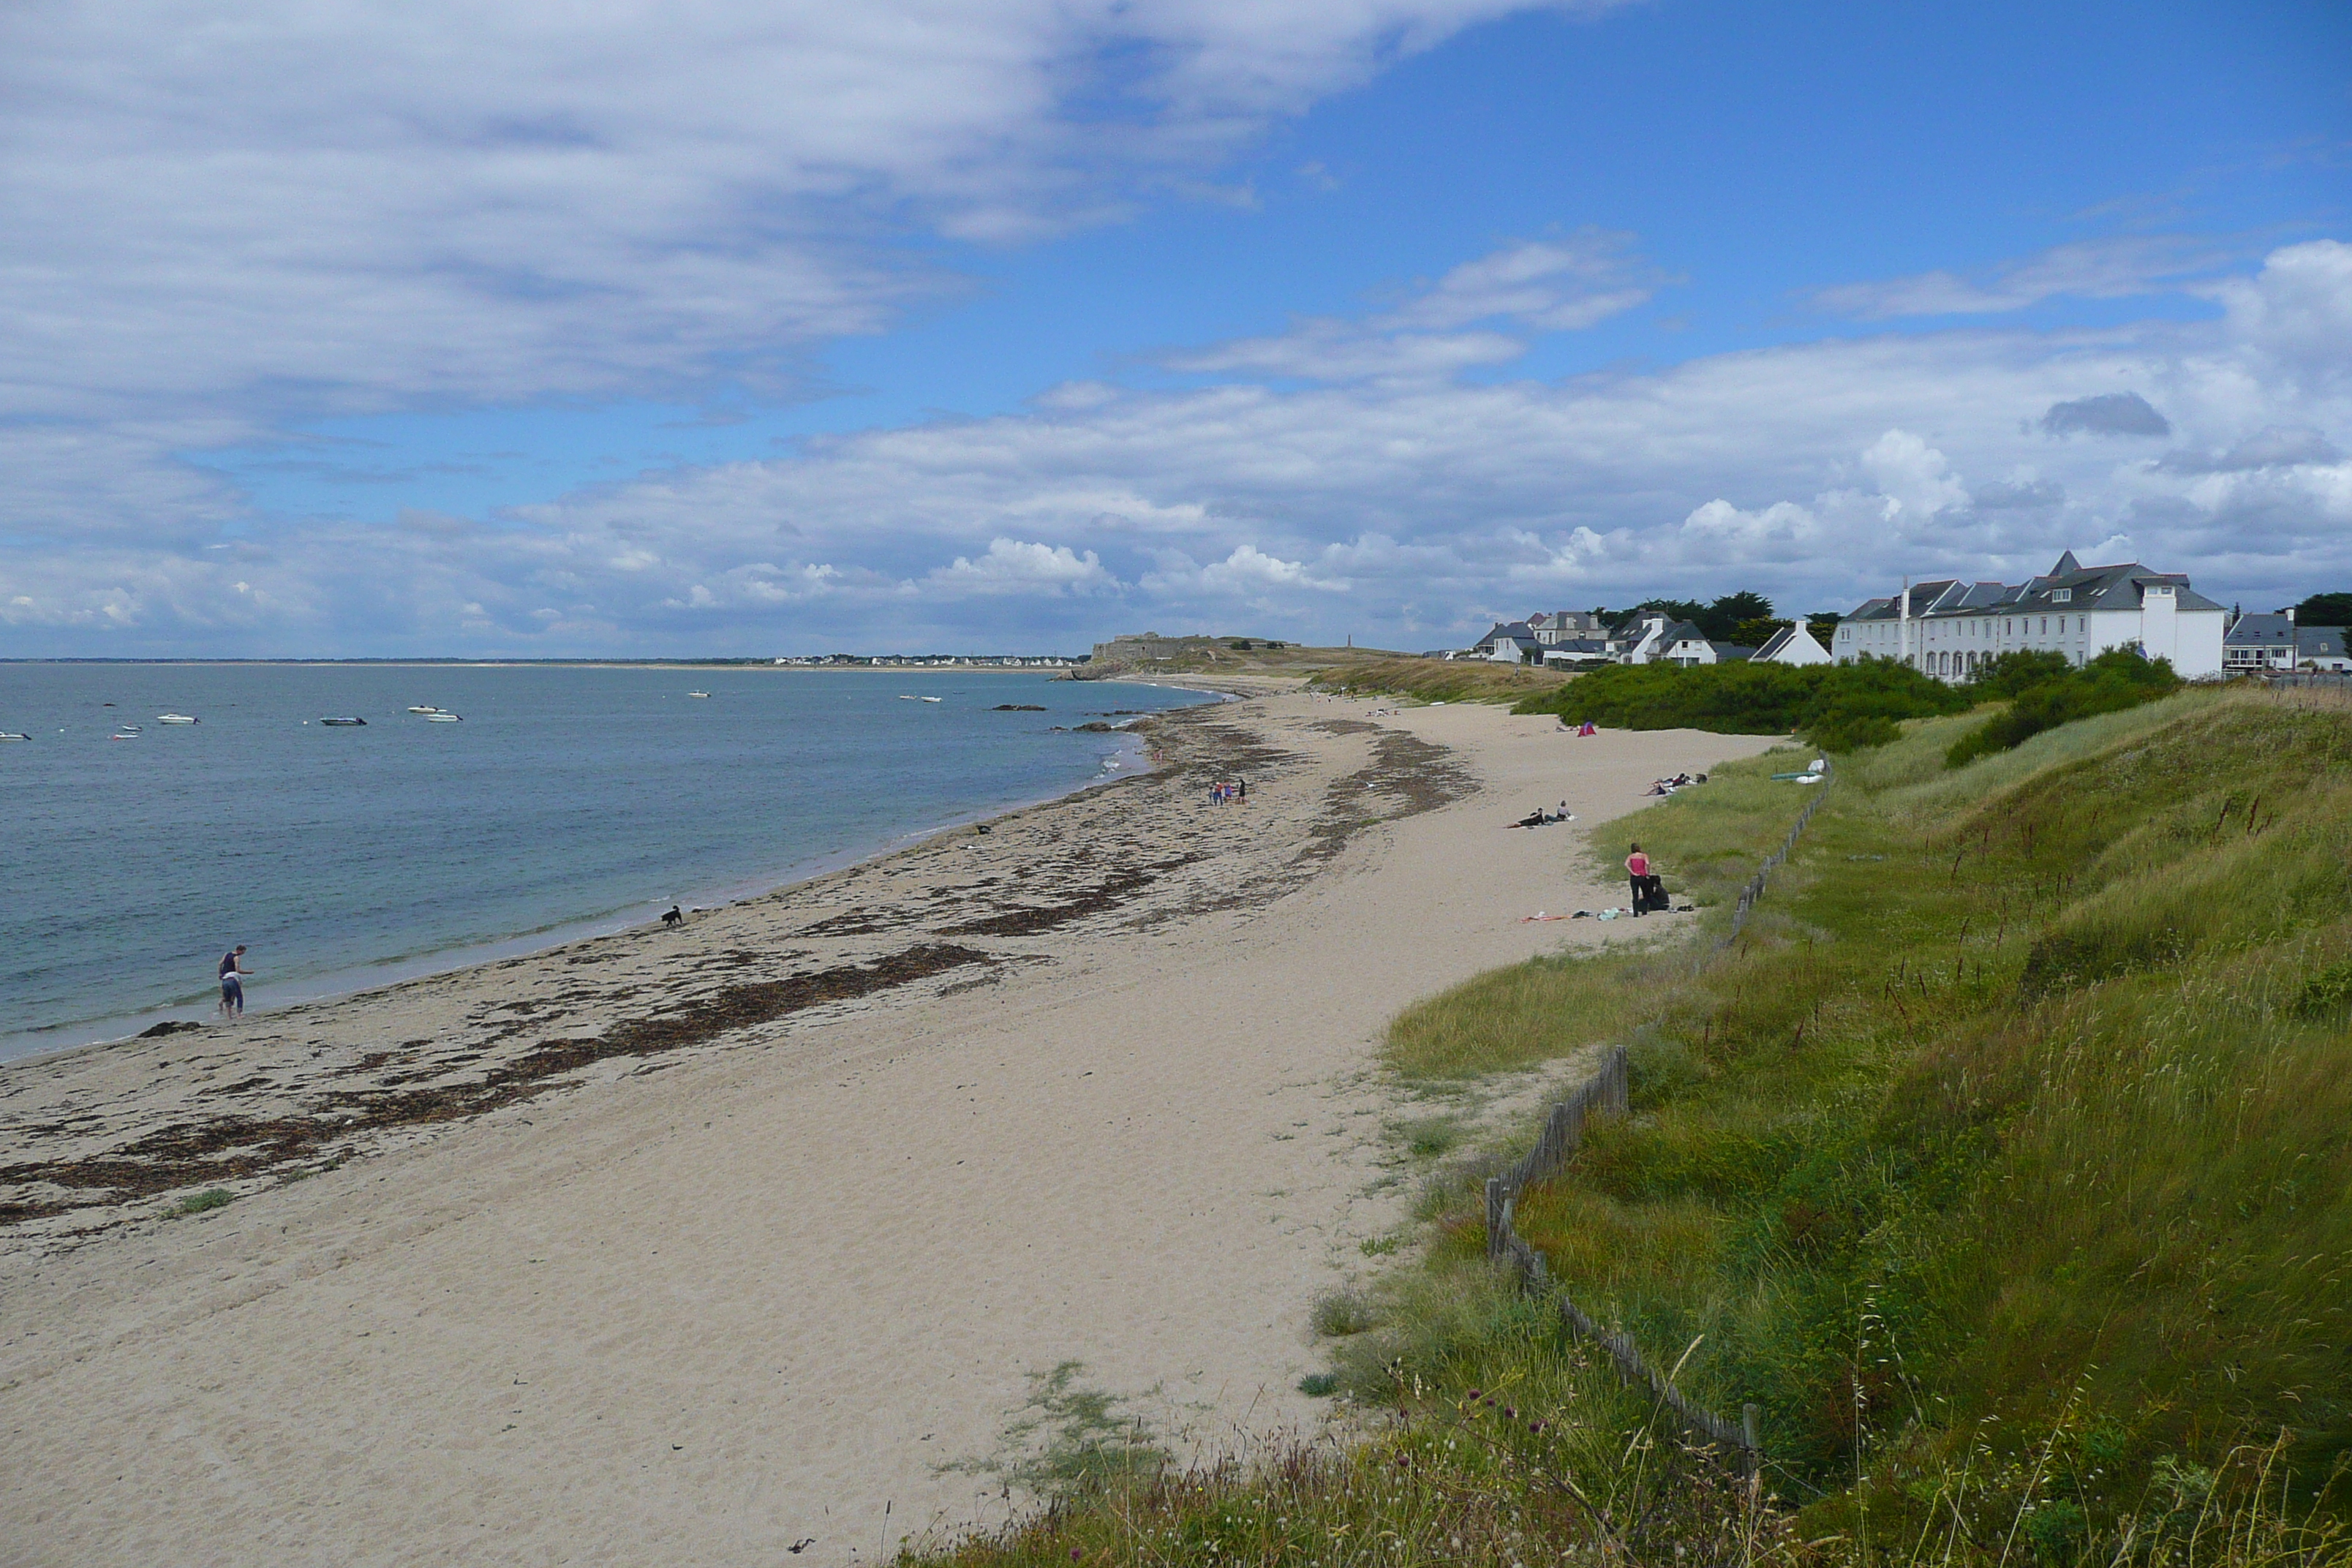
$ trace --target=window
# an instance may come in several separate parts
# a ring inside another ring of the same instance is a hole
[[[2050,597],[2053,603],[2071,603],[2071,589],[2057,589],[2052,591]]]

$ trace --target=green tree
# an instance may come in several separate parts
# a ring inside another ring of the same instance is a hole
[[[2297,626],[2333,627],[2352,626],[2352,592],[2328,592],[2313,595],[2294,607]]]

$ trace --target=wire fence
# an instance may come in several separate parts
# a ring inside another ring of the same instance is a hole
[[[1625,1047],[1612,1047],[1599,1069],[1553,1108],[1529,1152],[1486,1183],[1486,1253],[1491,1264],[1509,1268],[1522,1291],[1553,1296],[1564,1323],[1575,1338],[1600,1345],[1629,1384],[1646,1388],[1660,1405],[1694,1438],[1735,1459],[1743,1474],[1753,1478],[1762,1464],[1757,1405],[1743,1405],[1740,1420],[1735,1424],[1684,1394],[1670,1377],[1647,1361],[1630,1335],[1606,1331],[1575,1304],[1564,1287],[1553,1279],[1545,1257],[1516,1232],[1514,1210],[1528,1186],[1556,1175],[1580,1147],[1588,1117],[1604,1113],[1622,1116],[1629,1112],[1630,1068]],[[1776,870],[1789,859],[1804,829],[1828,798],[1832,781],[1827,780],[1801,813],[1780,847],[1768,857],[1738,895],[1729,931],[1697,959],[1701,967],[1736,941]]]

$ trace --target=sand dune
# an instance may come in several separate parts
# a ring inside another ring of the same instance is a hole
[[[1503,828],[1538,800],[1597,821],[1636,808],[1651,777],[1764,749],[1765,740],[1674,731],[1582,739],[1487,708],[1417,709],[1368,720],[1371,705],[1282,692],[1163,722],[1164,771],[692,921],[218,1029],[31,1063],[0,1075],[0,1114],[20,1215],[0,1269],[0,1384],[7,1389],[4,1559],[37,1563],[657,1562],[675,1564],[875,1558],[908,1531],[1001,1518],[1008,1502],[985,1462],[1040,1375],[1065,1363],[1180,1441],[1315,1418],[1295,1382],[1318,1364],[1306,1314],[1402,1216],[1402,1194],[1378,1192],[1388,1093],[1370,1067],[1381,1024],[1405,1002],[1498,963],[1650,926],[1522,922],[1523,915],[1622,901],[1621,884],[1591,882],[1570,833]],[[245,1195],[211,1215],[157,1223],[160,1193],[216,1179]],[[919,949],[971,953],[885,985],[839,981]],[[107,1161],[162,1170],[131,1194],[86,1184]],[[1247,805],[1211,806],[1206,783],[1238,770],[1251,781]],[[295,1126],[261,1154],[203,1131]]]

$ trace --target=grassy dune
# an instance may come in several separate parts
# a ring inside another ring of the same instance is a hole
[[[1629,1330],[1716,1409],[1763,1406],[1769,1500],[1748,1495],[1677,1442],[1540,1309],[1499,1289],[1482,1265],[1475,1162],[1430,1171],[1427,1248],[1375,1292],[1376,1327],[1333,1342],[1356,1436],[1268,1454],[1260,1467],[1106,1479],[1005,1535],[958,1548],[960,1562],[1383,1563],[1618,1560],[2352,1563],[2341,1481],[2352,1438],[2352,710],[2246,693],[2195,692],[2058,729],[1951,773],[1942,757],[1969,718],[1914,721],[1896,743],[1857,755],[1737,948],[1693,976],[1689,949],[1540,961],[1492,973],[1409,1010],[1391,1031],[1391,1063],[1412,1080],[1452,1082],[1617,1038],[1633,1047],[1635,1115],[1599,1126],[1569,1172],[1520,1204],[1517,1222],[1589,1312]],[[1766,759],[1735,767],[1641,819],[1670,880],[1717,906],[1803,798]]]
[[[1426,701],[1475,701],[1517,703],[1551,691],[1578,678],[1570,674],[1533,666],[1508,666],[1474,659],[1450,660],[1399,657],[1339,664],[1316,671],[1309,683],[1321,689],[1389,693]]]

